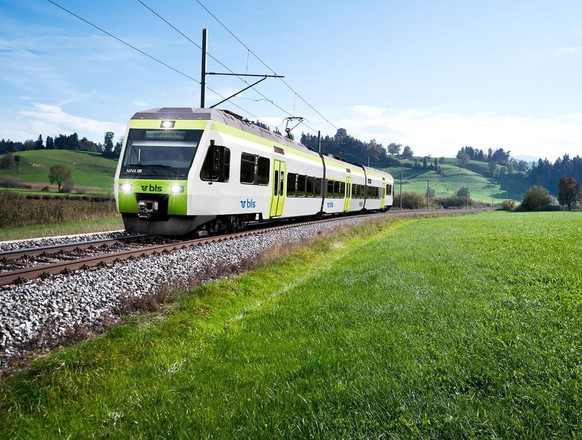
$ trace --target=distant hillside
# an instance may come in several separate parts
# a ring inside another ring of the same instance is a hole
[[[51,165],[62,164],[72,169],[73,182],[75,187],[89,187],[96,192],[108,194],[113,194],[114,177],[117,161],[110,159],[103,158],[100,153],[63,150],[32,150],[12,153],[20,158],[15,167],[8,169],[0,169],[0,179],[12,176],[20,182],[34,184],[38,187],[49,184],[48,172]],[[1,163],[5,155],[0,155],[0,163]]]
[[[444,164],[440,164],[440,174],[434,169],[422,167],[413,167],[411,162],[406,166],[384,168],[395,177],[395,195],[399,196],[401,172],[402,174],[402,191],[413,191],[426,194],[427,185],[434,190],[436,197],[444,197],[454,195],[459,188],[468,186],[473,200],[491,203],[499,203],[508,198],[520,202],[530,185],[527,176],[520,174],[516,174],[500,177],[492,177],[486,162],[471,161],[466,168],[458,167],[456,159],[446,159]]]

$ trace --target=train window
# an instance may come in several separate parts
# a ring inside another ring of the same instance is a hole
[[[304,175],[298,175],[297,184],[297,196],[300,197],[305,197],[306,193],[306,176]]]
[[[322,195],[322,179],[320,178],[315,178],[315,182],[314,195],[316,197],[321,197]]]
[[[326,197],[328,198],[332,198],[334,197],[333,190],[333,181],[331,180],[327,180],[327,186]]]
[[[345,182],[338,182],[339,184],[338,189],[338,193],[337,197],[342,198],[344,198],[345,194]]]
[[[315,177],[307,177],[307,185],[306,196],[309,197],[313,197],[314,193],[315,181]]]
[[[392,194],[392,185],[388,184],[387,186],[386,184],[386,191],[388,196],[391,196]]]
[[[241,183],[248,183],[252,184],[255,180],[255,156],[247,153],[242,153],[241,157],[240,180]]]
[[[269,183],[270,165],[270,159],[262,157],[258,157],[257,172],[257,183],[260,185],[266,185]]]
[[[202,165],[200,176],[201,180],[207,181],[228,182],[230,169],[230,150],[224,146],[211,145],[208,150],[207,154]]]
[[[297,174],[293,173],[288,173],[287,178],[287,196],[291,197],[295,197],[296,196],[297,178]]]

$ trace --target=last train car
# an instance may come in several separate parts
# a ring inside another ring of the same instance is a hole
[[[321,155],[294,141],[253,124],[230,112],[216,109],[172,108],[161,108],[136,113],[129,122],[116,173],[114,190],[118,208],[127,232],[157,235],[184,235],[194,231],[220,232],[242,228],[249,222],[281,218],[291,218],[358,211],[388,209],[392,204],[392,177],[387,173],[358,165],[348,164],[338,159]]]

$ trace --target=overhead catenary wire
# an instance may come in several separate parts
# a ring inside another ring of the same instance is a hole
[[[77,14],[52,0],[46,0],[50,3],[72,16],[137,52],[155,62],[192,81],[200,85],[201,81],[176,68],[119,37]],[[202,4],[197,2],[216,20],[242,45],[256,58],[272,72],[275,74],[273,70],[249,48],[213,14]],[[142,0],[137,1],[186,39],[192,44],[201,49],[198,44],[147,5]],[[255,91],[265,100],[288,116],[295,116],[277,104],[272,100],[257,90]],[[332,126],[337,129],[337,128],[315,109],[300,95],[296,92],[285,82],[284,82],[290,90]],[[242,77],[236,74],[223,63],[212,55],[207,54],[214,60],[224,68],[240,78],[243,82],[248,83]],[[231,102],[231,104],[243,112],[259,120],[260,118],[238,104]],[[218,96],[222,98],[225,97],[208,86],[208,89]],[[316,133],[315,129],[304,123],[305,127]]]
[[[201,46],[199,45],[167,20],[141,0],[136,0],[160,19],[194,45],[201,50],[202,50]],[[279,105],[255,88],[255,92],[259,94],[263,99],[290,117],[294,116],[294,115]],[[246,84],[249,84],[242,76],[236,73],[215,57],[208,53],[209,56],[224,68],[232,75],[237,77]],[[247,49],[247,72],[248,70],[248,53],[258,58],[256,54],[249,48],[229,30],[227,29],[229,33]],[[232,104],[240,109],[258,119],[260,119],[236,104]],[[219,19],[214,16],[211,12],[204,8],[214,18],[222,25]],[[315,132],[316,130],[306,124],[303,124],[311,131]],[[277,74],[267,66],[268,69],[275,75]],[[255,75],[259,77],[263,75]],[[252,76],[251,74],[246,76]],[[265,63],[261,60],[264,65]],[[222,102],[227,100],[224,99]]]
[[[250,53],[262,64],[274,74],[276,75],[276,72],[268,65],[255,53],[239,38],[235,34],[214,14],[199,0],[195,0],[205,11],[215,19],[218,23]],[[337,126],[331,122],[298,93],[282,78],[280,79],[288,88],[317,114],[331,126],[338,130]]]
[[[76,18],[105,34],[126,46],[127,46],[141,54],[171,70],[195,82],[200,85],[201,81],[187,74],[142,50],[98,26],[86,19],[73,12],[52,0],[46,0],[50,3]],[[258,119],[259,118],[247,110],[234,103],[232,104],[246,114],[247,113],[253,117]],[[224,98],[220,93],[209,87],[207,88],[218,96]]]

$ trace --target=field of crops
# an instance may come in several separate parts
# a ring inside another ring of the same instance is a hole
[[[295,251],[245,276],[205,285],[178,297],[174,303],[155,315],[136,317],[99,338],[38,361],[30,369],[3,380],[0,386],[0,438],[94,437],[121,438],[497,438],[576,438],[582,434],[582,244],[582,214],[563,212],[525,214],[494,212],[474,215],[400,220],[371,224],[363,231],[347,231]]]

